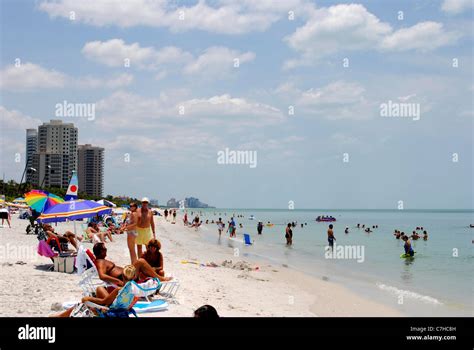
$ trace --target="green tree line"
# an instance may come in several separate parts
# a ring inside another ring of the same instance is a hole
[[[18,197],[24,197],[24,194],[28,192],[33,189],[30,183],[22,183],[20,189],[20,184],[12,180],[6,181],[0,180],[0,194],[4,195],[6,201],[12,201]],[[117,197],[112,195],[108,195],[104,197],[97,197],[88,195],[82,192],[78,192],[78,198],[83,199],[96,201],[104,198],[105,199],[116,204],[118,206],[127,205],[133,201],[139,203],[139,200],[136,198],[129,198]],[[46,187],[41,189],[49,192],[64,198],[65,194],[66,196],[67,189],[55,187]]]

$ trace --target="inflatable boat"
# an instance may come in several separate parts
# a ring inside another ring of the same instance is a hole
[[[317,222],[335,222],[336,220],[336,218],[332,217],[322,217],[318,216],[315,220]]]

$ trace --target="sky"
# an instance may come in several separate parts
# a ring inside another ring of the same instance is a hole
[[[19,182],[24,169],[25,131],[53,118],[74,123],[79,129],[79,144],[89,143],[105,148],[105,194],[155,197],[162,205],[170,198],[196,197],[212,206],[232,208],[271,208],[442,209],[473,208],[473,4],[472,0],[343,1],[273,0],[207,1],[103,0],[1,0],[0,94],[1,134],[0,173]],[[66,103],[93,106],[94,115],[56,115],[56,105]],[[256,163],[233,164],[231,159],[219,160],[218,154],[241,151],[256,157]],[[382,115],[382,106],[390,106],[390,116]],[[402,117],[395,108],[406,108]]]

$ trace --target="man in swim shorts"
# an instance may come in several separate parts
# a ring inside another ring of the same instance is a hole
[[[149,200],[147,197],[143,197],[141,202],[142,204],[141,208],[136,211],[136,226],[137,236],[136,240],[137,250],[137,256],[141,257],[143,252],[142,245],[147,245],[151,238],[156,238],[154,220],[152,211],[148,208]]]
[[[333,249],[334,241],[335,239],[333,231],[333,226],[331,223],[329,226],[328,232],[327,230],[329,246]]]

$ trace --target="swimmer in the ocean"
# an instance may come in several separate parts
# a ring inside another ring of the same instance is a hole
[[[405,242],[404,247],[405,251],[405,255],[406,254],[410,256],[414,256],[414,252],[409,239],[408,236],[404,235],[403,238],[403,239]]]

